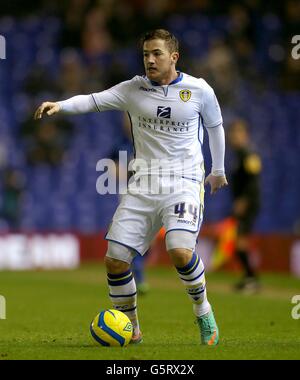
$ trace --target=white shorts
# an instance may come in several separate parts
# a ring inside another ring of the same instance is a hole
[[[164,226],[167,232],[174,230],[183,230],[193,232],[199,232],[203,219],[204,197],[204,184],[187,179],[178,177],[172,179],[161,177],[155,178],[156,183],[160,185],[161,190],[159,194],[151,194],[147,191],[139,191],[132,193],[133,185],[129,185],[127,194],[123,195],[120,204],[115,213],[111,224],[105,237],[106,240],[112,241],[125,246],[131,249],[136,253],[143,255],[147,252],[152,241],[162,226]],[[169,194],[165,194],[170,185],[178,189]]]

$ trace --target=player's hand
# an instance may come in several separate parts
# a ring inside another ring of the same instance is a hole
[[[210,184],[211,190],[211,194],[214,194],[221,188],[228,185],[228,183],[225,175],[221,176],[214,176],[213,174],[209,174],[206,178],[205,183],[205,185]]]
[[[44,113],[47,113],[48,116],[51,116],[59,112],[60,111],[60,107],[58,103],[52,102],[44,102],[39,106],[34,115],[34,119],[36,120],[41,119]]]

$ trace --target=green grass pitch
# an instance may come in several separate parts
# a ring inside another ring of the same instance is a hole
[[[300,293],[300,280],[282,275],[266,275],[262,276],[263,288],[261,294],[249,296],[234,294],[230,289],[236,279],[235,275],[224,273],[207,274],[209,298],[214,308],[220,331],[220,344],[216,347],[199,346],[199,334],[192,313],[192,306],[174,269],[170,268],[155,268],[148,270],[148,279],[152,290],[145,296],[139,298],[139,315],[145,342],[139,345],[131,345],[125,348],[106,348],[94,345],[89,334],[89,323],[100,310],[111,307],[107,294],[105,268],[98,264],[88,264],[75,271],[37,272],[0,272],[0,294],[5,296],[7,304],[7,320],[0,320],[0,360],[21,359],[124,359],[132,360],[147,359],[195,359],[300,359],[300,319],[294,320],[291,315],[293,306],[291,300],[294,295]]]

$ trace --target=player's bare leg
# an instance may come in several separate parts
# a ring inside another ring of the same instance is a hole
[[[105,260],[109,289],[109,295],[114,308],[125,313],[131,321],[133,325],[133,334],[132,343],[139,343],[142,339],[142,335],[140,331],[137,310],[137,293],[136,284],[131,269],[131,265],[124,261],[105,256]],[[114,249],[109,249],[108,254]]]
[[[202,344],[209,345],[217,345],[219,338],[218,328],[215,321],[213,312],[207,298],[206,285],[203,262],[196,253],[188,249],[182,249],[176,248],[168,251],[169,254],[179,274],[180,278],[186,287],[187,292],[193,304],[193,308],[196,319],[200,329]]]

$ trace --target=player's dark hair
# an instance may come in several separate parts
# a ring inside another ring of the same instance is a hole
[[[176,37],[170,32],[164,29],[154,29],[156,30],[149,31],[144,34],[141,39],[141,46],[143,47],[145,42],[148,41],[156,39],[160,39],[165,41],[167,45],[170,52],[170,53],[179,52],[179,43]]]

